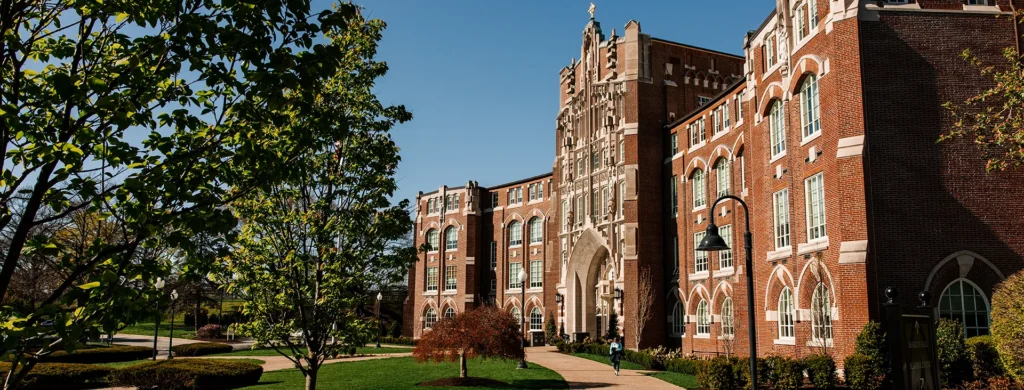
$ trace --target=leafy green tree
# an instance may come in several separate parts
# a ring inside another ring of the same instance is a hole
[[[347,20],[348,31],[332,38],[352,54],[322,93],[313,118],[296,115],[286,126],[301,125],[316,119],[321,126],[330,126],[337,134],[336,143],[309,144],[304,154],[289,165],[292,173],[284,182],[255,192],[232,203],[243,222],[234,252],[227,258],[227,266],[234,279],[228,289],[246,300],[243,312],[250,319],[239,327],[261,344],[273,345],[277,352],[291,360],[306,378],[306,389],[316,389],[318,371],[325,360],[364,343],[376,333],[376,319],[365,308],[374,306],[370,286],[386,286],[401,280],[416,255],[412,247],[390,245],[412,228],[407,199],[393,206],[388,199],[398,187],[394,175],[400,157],[388,131],[396,124],[412,118],[403,107],[383,106],[371,92],[374,79],[386,72],[385,64],[372,60],[384,23],[355,16]]]
[[[244,2],[211,0],[149,1],[54,0],[50,1],[2,1],[0,16],[0,156],[0,229],[6,239],[0,258],[0,303],[11,290],[14,274],[24,259],[33,256],[52,256],[62,276],[30,314],[0,308],[0,338],[3,348],[19,358],[3,380],[5,389],[15,387],[40,357],[59,345],[74,349],[75,343],[138,320],[157,298],[150,286],[157,276],[168,271],[165,263],[138,254],[157,247],[193,251],[188,238],[201,231],[225,232],[237,224],[226,203],[258,187],[277,183],[291,161],[314,140],[335,139],[313,112],[325,79],[336,74],[341,62],[354,55],[338,40],[321,41],[323,36],[341,36],[357,9],[349,3],[319,12],[311,9],[308,1],[293,0]],[[57,235],[37,235],[38,227],[82,211],[100,223],[116,226],[114,240],[95,240],[82,251],[69,250]],[[295,117],[314,118],[299,126],[277,126]],[[56,326],[40,326],[50,319]]]
[[[960,385],[964,382],[973,379],[973,369],[962,323],[958,320],[943,318],[938,321],[936,332],[936,341],[940,380],[944,388],[952,388]]]

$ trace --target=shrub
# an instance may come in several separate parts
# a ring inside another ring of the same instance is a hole
[[[197,338],[213,339],[222,337],[223,331],[224,328],[220,325],[214,324],[203,325],[196,333]]]
[[[618,337],[618,319],[617,314],[613,311],[610,315],[608,323],[608,327],[605,334],[604,338],[610,340],[614,339]]]
[[[752,389],[750,382],[749,362],[749,358],[732,358],[734,376],[736,379],[737,388]],[[773,374],[766,364],[766,359],[760,358],[756,360],[758,376],[760,380],[758,388],[766,388],[770,387],[770,381],[767,379]]]
[[[962,386],[964,390],[987,390],[991,389],[1006,390],[1024,390],[1024,384],[1014,382],[1013,380],[1007,377],[998,376],[1000,377],[991,377],[984,380],[978,380],[966,383]]]
[[[874,390],[880,388],[884,384],[885,376],[878,360],[867,355],[859,353],[855,353],[844,360],[845,382],[852,390]]]
[[[39,362],[54,363],[103,363],[129,361],[144,359],[152,356],[154,351],[150,348],[137,346],[114,346],[112,347],[90,347],[78,349],[71,352],[61,351],[56,351],[48,355],[41,358]]]
[[[985,380],[991,377],[998,377],[1004,375],[1004,371],[997,351],[992,336],[978,336],[967,339],[967,344],[975,378]]]
[[[872,364],[868,365],[869,368],[876,371],[867,375],[872,378],[881,378],[881,382],[879,386],[885,385],[889,379],[889,374],[891,367],[886,339],[886,335],[879,323],[870,320],[862,329],[855,342],[855,353],[863,355],[871,358]]]
[[[809,356],[804,359],[804,366],[806,367],[808,376],[812,385],[820,389],[831,389],[835,386],[837,381],[836,374],[836,365],[834,360],[831,356],[823,354],[818,354]]]
[[[702,361],[688,358],[672,358],[674,359],[669,359],[664,362],[665,370],[680,373],[691,375],[697,375],[703,363]]]
[[[191,313],[186,313],[184,316],[184,322],[186,326],[196,326],[196,318],[195,314]],[[205,325],[209,323],[209,314],[204,310],[200,310],[199,315],[198,322],[200,326]]]
[[[108,386],[107,377],[112,372],[111,368],[100,365],[72,363],[38,363],[31,370],[20,388],[25,390],[46,389],[88,389]],[[11,368],[11,363],[0,363],[0,376],[6,376]]]
[[[418,340],[406,337],[382,337],[380,342],[387,344],[402,345],[413,346],[417,346]]]
[[[725,357],[719,357],[701,364],[696,378],[699,386],[713,390],[726,389],[733,389],[738,388],[733,367],[733,361]]]
[[[665,369],[667,361],[682,357],[681,351],[677,349],[671,349],[661,346],[653,348],[649,348],[639,351],[651,357],[651,368]]]
[[[545,338],[548,345],[554,345],[556,338],[557,334],[557,330],[552,313],[548,312],[548,320],[545,326]]]
[[[1021,303],[1021,298],[1024,294],[1024,270],[1011,276],[998,285],[992,297],[992,308],[990,316],[992,320],[990,329],[1003,367],[1006,373],[1020,382],[1024,382],[1024,307]]]
[[[972,379],[972,368],[961,322],[943,318],[939,320],[936,330],[936,339],[940,378],[943,387],[953,387]]]
[[[241,362],[221,361],[213,359],[180,359],[148,362],[112,371],[110,383],[116,386],[135,387],[142,389],[221,389],[254,385],[258,383],[263,371],[262,367],[256,364]]]
[[[400,323],[396,320],[391,322],[391,324],[387,333],[388,336],[396,338],[401,337],[401,328]]]
[[[175,355],[180,356],[201,356],[222,353],[230,352],[234,349],[231,345],[220,343],[201,342],[203,343],[197,343],[176,345],[171,348]]]
[[[802,386],[804,379],[803,371],[804,367],[801,361],[789,358],[780,358],[772,369],[772,372],[774,377],[773,388],[780,390],[793,390]]]

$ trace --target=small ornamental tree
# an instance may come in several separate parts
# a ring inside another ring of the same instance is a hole
[[[509,359],[524,359],[523,338],[518,321],[510,314],[495,307],[487,306],[458,314],[453,318],[446,318],[436,323],[432,329],[421,337],[412,354],[418,362],[452,362],[458,360],[460,368],[459,378],[468,378],[466,359],[474,357]]]
[[[613,312],[609,317],[609,322],[605,337],[607,339],[617,339],[619,335],[618,328],[618,319],[617,314]]]
[[[558,336],[557,327],[556,327],[552,313],[549,312],[547,316],[548,320],[545,326],[545,337],[549,345],[554,345],[556,337]]]
[[[1006,373],[1020,382],[1024,382],[1024,297],[1024,270],[1011,276],[1004,281],[996,288],[992,298],[991,323],[991,331],[1000,360]]]

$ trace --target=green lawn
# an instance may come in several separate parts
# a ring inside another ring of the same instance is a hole
[[[130,326],[119,332],[125,334],[152,336],[154,333],[155,325],[152,321],[147,323],[140,323]],[[187,326],[182,323],[176,321],[174,325],[174,338],[192,339],[194,336],[195,330],[193,326]],[[170,326],[169,322],[161,322],[160,327],[159,336],[166,337],[170,337]]]
[[[603,356],[591,354],[583,353],[576,353],[571,355],[574,356],[586,359],[605,364],[611,366],[611,362],[609,356]],[[624,360],[620,360],[620,369],[641,370],[646,370],[643,366],[635,363]]]
[[[690,389],[699,387],[695,376],[691,375],[667,371],[659,371],[657,372],[644,373],[646,375],[657,378],[669,383],[685,388]]]
[[[419,364],[411,357],[383,359],[327,364],[319,372],[318,388],[323,390],[390,389],[418,389],[417,383],[458,376],[458,363],[427,363]],[[568,385],[559,374],[530,362],[528,370],[516,370],[517,361],[469,359],[468,372],[471,377],[484,377],[508,383],[509,387],[488,387],[492,388],[523,389],[568,389]],[[260,384],[246,388],[256,390],[295,389],[304,387],[304,377],[295,369],[267,372],[262,375]],[[428,389],[445,389],[441,387],[431,387]],[[454,389],[469,389],[472,387],[460,387]]]
[[[132,366],[143,363],[153,361],[150,359],[144,359],[142,360],[138,360],[121,362],[103,363],[98,364],[100,365],[115,368],[121,368],[125,367]],[[246,362],[261,365],[265,362],[264,361],[255,359],[215,359],[221,361]],[[157,359],[162,360],[166,359],[166,357],[160,357]],[[210,360],[215,360],[213,359],[207,359]]]
[[[230,352],[212,355],[210,356],[279,356],[281,355],[272,348],[256,348],[258,349],[244,350],[237,350]],[[364,347],[360,348],[357,348],[357,354],[362,354],[366,355],[371,354],[379,354],[398,353],[411,352],[413,348],[395,348],[383,347],[379,349],[372,347]]]

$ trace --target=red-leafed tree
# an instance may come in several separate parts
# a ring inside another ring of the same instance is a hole
[[[489,358],[520,359],[524,357],[523,338],[519,323],[512,315],[493,306],[487,306],[459,314],[452,318],[445,318],[435,324],[432,329],[423,335],[412,354],[420,362],[452,362],[458,360],[460,365],[460,378],[467,378],[467,359],[475,357]]]

